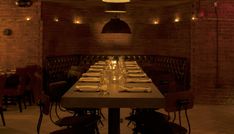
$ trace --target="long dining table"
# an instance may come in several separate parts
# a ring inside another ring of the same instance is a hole
[[[156,86],[152,81],[141,81],[137,82],[131,81],[127,81],[124,86],[124,87],[115,81],[110,82],[105,86],[106,90],[100,90],[100,85],[98,77],[96,77],[96,82],[93,80],[84,82],[83,80],[88,77],[81,77],[62,97],[61,101],[61,105],[65,108],[108,108],[108,134],[120,134],[120,108],[163,108],[165,103],[164,96],[160,92]],[[92,86],[94,90],[89,90],[87,91],[83,90],[79,90],[82,86],[84,87],[88,85]],[[135,73],[131,74],[134,76]],[[141,90],[144,89],[146,90]]]

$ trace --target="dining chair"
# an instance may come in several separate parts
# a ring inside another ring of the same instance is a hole
[[[22,106],[21,102],[23,101],[23,103],[26,110],[26,105],[24,96],[24,92],[26,88],[26,83],[27,79],[25,75],[26,73],[26,72],[25,68],[16,68],[16,73],[11,75],[8,77],[7,77],[5,85],[2,91],[2,95],[3,95],[6,106],[8,103],[8,101],[10,101],[18,103],[19,109],[21,113],[22,111]]]
[[[37,125],[37,133],[39,134],[42,121],[43,115],[49,115],[51,121],[56,125],[62,127],[66,126],[67,128],[54,131],[55,132],[51,132],[51,134],[73,134],[77,133],[82,134],[99,134],[98,126],[97,125],[97,121],[98,121],[100,117],[92,114],[83,116],[79,116],[71,115],[63,117],[60,117],[56,120],[51,117],[53,117],[51,101],[50,102],[50,98],[48,95],[42,94],[39,102],[40,113]]]
[[[28,65],[24,68],[26,68],[26,74],[25,74],[27,78],[26,84],[26,88],[24,92],[25,99],[26,99],[31,107],[32,103],[35,103],[35,87],[36,89],[35,82],[36,84],[35,77],[35,73],[37,73],[39,68],[39,66],[37,65]]]
[[[174,113],[174,118],[169,118],[169,128],[171,129],[172,133],[173,134],[190,134],[191,132],[190,120],[189,119],[187,110],[190,109],[192,109],[194,104],[194,96],[192,91],[191,90],[187,90],[187,91],[174,92],[168,93],[165,94],[165,111],[168,112],[169,117],[170,117],[170,113]],[[188,129],[182,125],[182,116],[181,112],[184,111],[185,118],[187,123]],[[175,123],[176,117],[177,113],[179,117],[178,118],[179,124],[177,123]]]
[[[6,75],[0,75],[0,112],[3,125],[4,127],[6,125],[4,117],[3,109],[2,100],[3,102],[2,90],[4,87],[4,86],[6,79]]]

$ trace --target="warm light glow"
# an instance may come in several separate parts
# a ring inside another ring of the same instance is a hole
[[[155,20],[154,19],[153,24],[159,24],[159,20],[157,20],[159,19]]]
[[[104,12],[109,13],[126,13],[128,11],[123,11],[111,10],[107,10]]]
[[[174,20],[174,22],[179,22],[180,20],[179,16],[178,18],[177,16]]]
[[[76,19],[72,22],[75,24],[81,24],[81,21],[78,19]]]
[[[115,60],[110,61],[113,63],[111,64],[117,64],[117,61]]]
[[[25,19],[28,21],[32,20],[31,19],[31,17],[26,17]]]
[[[56,22],[60,21],[59,20],[56,16],[53,20]]]
[[[102,0],[103,2],[114,3],[126,3],[131,1],[129,0]]]
[[[192,18],[191,18],[193,21],[197,19],[196,16],[192,16]]]

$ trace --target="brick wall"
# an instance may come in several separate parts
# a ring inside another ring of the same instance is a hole
[[[98,8],[89,7],[83,8],[73,8],[70,6],[47,2],[43,2],[42,7],[43,28],[44,30],[43,43],[45,55],[85,54],[118,54],[116,55],[125,54],[155,54],[188,57],[190,56],[190,19],[186,18],[190,12],[186,12],[191,8],[188,4],[162,9],[164,12],[160,11],[156,8],[149,9],[145,7],[141,10],[137,10],[137,6],[131,5],[126,14],[119,15],[120,18],[128,23],[132,31],[132,34],[101,34],[101,29],[108,20],[115,15],[104,13],[104,5],[102,5]],[[174,13],[177,12],[184,17],[180,23],[173,23]],[[162,16],[162,24],[154,25],[152,20],[158,16]],[[81,20],[82,24],[73,24],[72,21],[75,15],[82,19]],[[62,21],[57,22],[53,21],[53,17],[57,17]],[[171,15],[169,18],[167,14]]]
[[[191,78],[192,89],[196,92],[196,101],[199,103],[234,104],[234,93],[233,89],[234,77],[234,61],[233,63],[234,55],[233,41],[234,15],[234,0],[219,0],[217,9],[219,18],[218,33],[218,48],[217,50],[216,18],[213,1],[207,0],[201,0],[199,10],[203,12],[203,16],[199,16],[199,19],[194,22],[188,21],[191,16],[191,8],[190,4],[181,5],[160,9],[142,6],[140,11],[133,5],[129,5],[128,12],[118,16],[128,23],[132,30],[132,35],[121,34],[115,35],[105,35],[100,33],[103,26],[113,15],[104,13],[104,4],[97,7],[92,6],[88,9],[82,8],[71,8],[68,6],[51,3],[42,6],[42,11],[43,33],[41,23],[41,4],[39,1],[35,2],[31,8],[19,8],[14,5],[14,0],[1,0],[0,5],[0,65],[6,68],[12,68],[16,66],[23,66],[29,64],[41,64],[42,60],[42,55],[46,56],[51,55],[76,54],[135,54],[154,54],[187,57],[191,57],[191,69],[192,73]],[[82,24],[76,25],[71,22],[75,14],[80,18]],[[5,28],[10,28],[13,32],[11,36],[2,35]],[[176,15],[181,17],[181,23],[172,23],[173,19]],[[159,25],[153,25],[153,19],[159,16],[161,20]],[[59,16],[62,21],[58,23],[53,22],[54,16]],[[30,16],[33,18],[29,21],[25,21],[25,16]],[[41,39],[43,34],[43,46]]]
[[[16,6],[15,4],[15,0],[1,0],[0,3],[0,66],[5,69],[11,69],[16,67],[23,66],[30,64],[36,64],[40,65],[41,63],[41,59],[42,53],[41,48],[40,25],[40,2],[37,2],[32,5],[32,7],[26,8],[21,8]],[[12,30],[12,34],[13,35],[7,36],[3,34],[4,29],[8,29],[7,28]],[[26,17],[30,17],[31,19],[30,21],[26,21]]]
[[[198,20],[192,25],[192,56],[191,58],[192,62],[192,86],[197,95],[196,99],[198,103],[234,104],[234,88],[233,90],[234,82],[234,58],[234,46],[233,48],[234,35],[233,37],[234,32],[233,27],[234,29],[234,1],[230,0],[226,0],[218,1],[217,11],[218,15],[218,28],[217,25],[217,21],[214,4],[212,1],[204,0],[200,4],[200,8],[204,15],[205,16],[200,16]]]

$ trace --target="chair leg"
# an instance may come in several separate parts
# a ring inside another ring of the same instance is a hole
[[[1,117],[2,118],[3,126],[5,126],[6,125],[3,113],[3,111],[0,111]]]
[[[21,96],[18,96],[17,99],[19,107],[20,112],[22,112],[22,107],[21,100]]]
[[[40,110],[40,114],[37,125],[37,134],[41,133],[40,132],[41,123],[42,123],[43,114],[41,110],[41,107]]]

